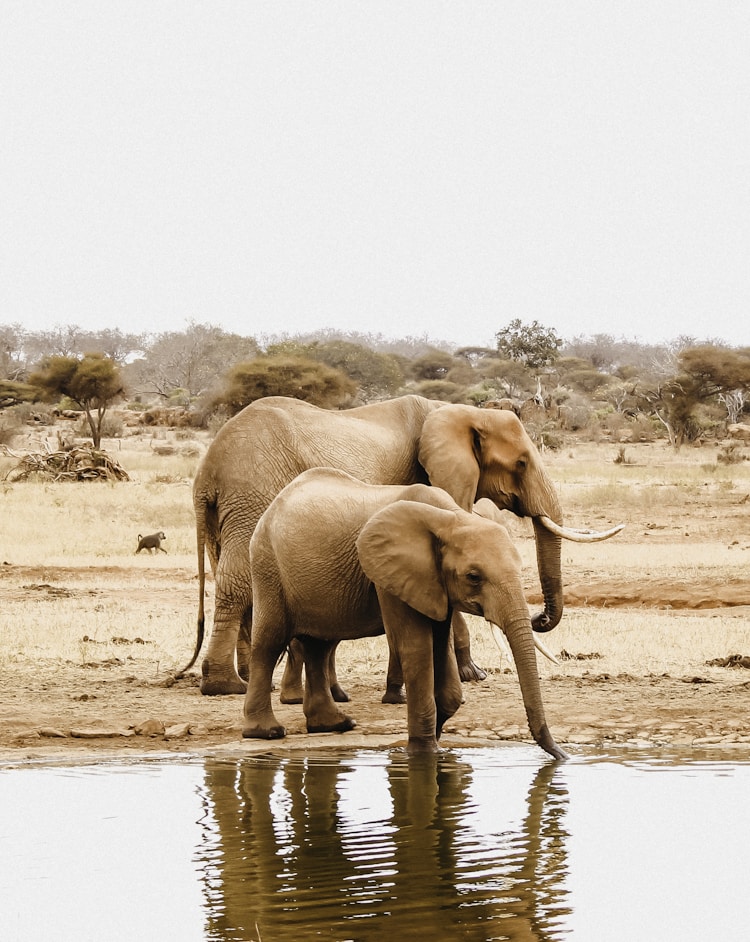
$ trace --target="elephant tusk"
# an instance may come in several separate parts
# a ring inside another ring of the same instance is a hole
[[[552,533],[560,537],[574,542],[587,543],[602,541],[610,538],[624,529],[626,523],[621,523],[610,529],[605,531],[581,530],[560,526],[548,517],[544,515],[540,515],[537,519],[544,527]]]
[[[533,639],[535,648],[545,657],[557,666],[560,666],[560,662],[556,657],[539,639],[535,632]]]
[[[500,628],[493,623],[489,622],[493,638],[495,642],[500,650],[502,655],[512,663],[512,658],[510,646],[505,635]],[[535,633],[533,639],[535,648],[544,656],[556,665],[560,665],[559,661],[539,640]]]
[[[492,636],[501,654],[501,659],[507,659],[512,666],[513,661],[510,646],[504,634],[498,626],[491,622],[488,622],[491,630]]]

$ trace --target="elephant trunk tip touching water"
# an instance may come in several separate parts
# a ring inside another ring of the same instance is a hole
[[[545,723],[541,728],[536,739],[537,744],[546,752],[551,756],[557,760],[567,760],[571,757],[556,743],[551,734],[548,727]]]

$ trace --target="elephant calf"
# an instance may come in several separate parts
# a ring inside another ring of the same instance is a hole
[[[434,753],[444,722],[457,711],[463,696],[451,635],[452,609],[486,617],[504,631],[513,653],[531,733],[538,744],[556,759],[566,757],[551,736],[544,717],[530,617],[520,576],[520,558],[505,529],[500,523],[463,511],[443,489],[424,485],[369,485],[330,467],[308,470],[281,491],[261,517],[250,544],[254,607],[248,685],[244,703],[243,736],[273,739],[286,735],[271,708],[272,672],[293,637],[303,646],[307,678],[303,703],[308,731],[346,731],[356,723],[339,709],[330,693],[329,656],[339,641],[384,633],[402,668],[407,697],[408,751]]]

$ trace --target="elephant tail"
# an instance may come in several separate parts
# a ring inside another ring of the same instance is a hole
[[[200,653],[205,635],[205,612],[204,605],[205,583],[205,530],[203,522],[199,516],[196,530],[197,536],[198,578],[199,595],[196,642],[192,657],[188,663],[174,675],[175,679],[181,679],[185,673],[193,667]]]

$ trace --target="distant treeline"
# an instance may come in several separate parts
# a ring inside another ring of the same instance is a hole
[[[515,319],[495,333],[493,347],[457,346],[423,337],[388,338],[382,335],[326,330],[308,334],[245,336],[191,321],[182,331],[130,335],[119,330],[86,331],[73,325],[35,333],[16,324],[0,325],[0,407],[8,408],[25,401],[67,399],[84,408],[95,406],[96,394],[84,406],[74,392],[82,383],[67,386],[58,380],[72,370],[89,378],[107,361],[115,369],[106,388],[107,406],[118,399],[141,411],[164,405],[189,411],[197,424],[228,416],[263,395],[292,395],[332,408],[344,408],[409,392],[450,402],[500,405],[517,411],[539,439],[551,444],[555,431],[594,429],[625,438],[667,435],[674,444],[723,433],[727,425],[742,419],[750,390],[750,350],[684,336],[659,346],[602,334],[561,339],[552,328]]]

